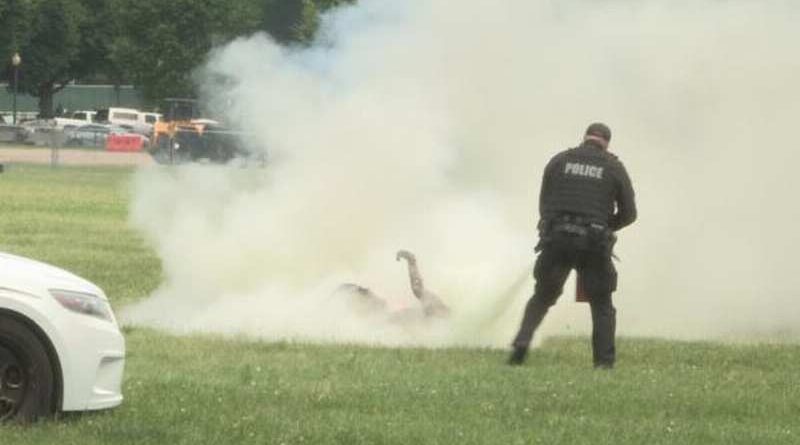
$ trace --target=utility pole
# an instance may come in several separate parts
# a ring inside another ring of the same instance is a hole
[[[13,91],[12,114],[13,112],[13,125],[17,126],[17,98],[19,77],[18,74],[19,70],[19,66],[22,60],[18,52],[15,52],[12,57],[11,62],[12,60],[14,82]]]
[[[13,90],[13,102],[12,107],[13,125],[17,126],[17,101],[19,74],[19,66],[22,61],[18,51],[17,30],[17,0],[12,0],[11,5],[11,28],[13,48],[14,48],[14,53],[11,58],[13,69],[13,79],[14,83]]]

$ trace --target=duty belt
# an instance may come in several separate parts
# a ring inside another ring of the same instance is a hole
[[[605,233],[609,228],[604,224],[589,221],[581,216],[567,215],[562,215],[554,220],[550,230],[582,236],[586,236],[591,231],[595,233]]]
[[[584,236],[588,234],[589,230],[589,226],[566,222],[556,223],[553,228],[554,231],[559,232],[567,233],[580,236]]]
[[[609,228],[606,224],[596,222],[592,222],[581,216],[569,215],[562,215],[548,221],[546,220],[540,221],[540,240],[534,250],[537,252],[542,250],[543,247],[550,238],[549,234],[556,232],[583,238],[591,242],[597,242],[599,246],[603,246],[613,258],[618,259],[613,253],[613,247],[616,241],[616,236],[613,230]]]

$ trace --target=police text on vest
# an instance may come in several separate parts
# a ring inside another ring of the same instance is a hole
[[[575,163],[568,162],[566,164],[564,173],[573,175],[593,178],[598,179],[602,179],[603,171],[603,167],[592,165],[587,164]]]

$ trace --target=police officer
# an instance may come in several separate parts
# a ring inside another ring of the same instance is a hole
[[[637,216],[634,193],[627,171],[617,157],[607,151],[611,136],[609,127],[601,123],[593,123],[587,128],[582,143],[577,147],[563,151],[552,158],[545,169],[540,192],[539,221],[540,240],[536,250],[540,252],[534,268],[535,288],[532,298],[528,301],[518,333],[512,344],[513,350],[508,364],[519,365],[524,362],[533,334],[550,308],[561,294],[565,280],[572,269],[577,269],[590,305],[593,325],[592,340],[594,366],[598,368],[612,368],[615,360],[615,334],[616,312],[611,299],[612,292],[616,290],[617,274],[612,261],[612,248],[616,239],[615,232],[634,222]]]

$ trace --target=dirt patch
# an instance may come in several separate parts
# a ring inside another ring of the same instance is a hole
[[[14,146],[6,146],[0,145],[0,163],[4,164],[23,163],[49,164],[55,161],[59,165],[99,165],[122,166],[142,166],[155,164],[155,162],[147,152],[109,152],[101,150],[60,149],[55,152],[48,148],[37,148]]]

